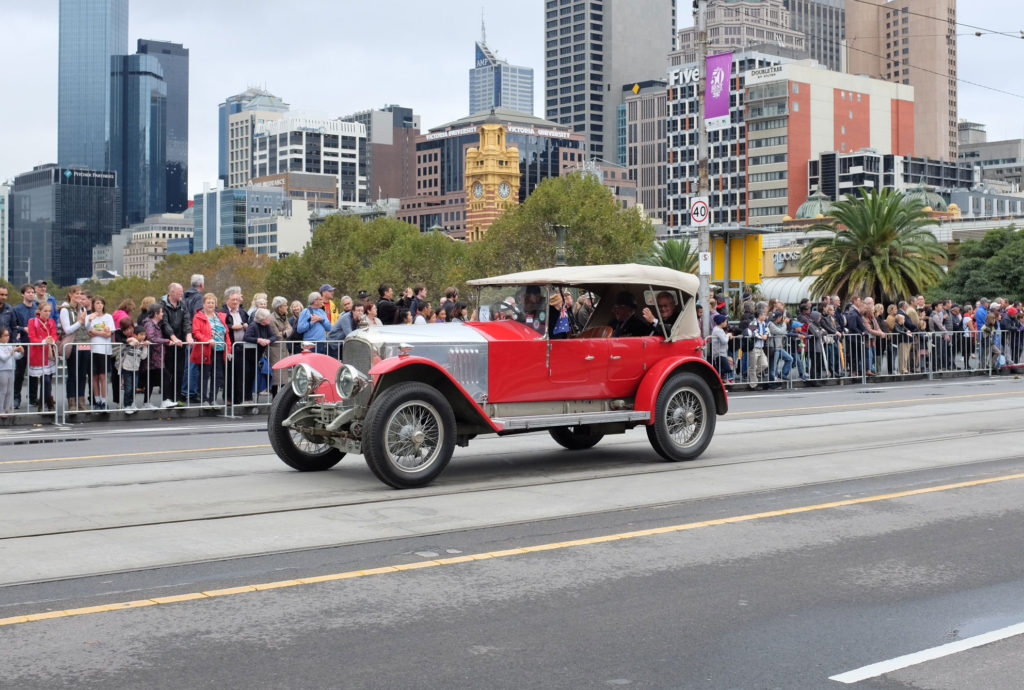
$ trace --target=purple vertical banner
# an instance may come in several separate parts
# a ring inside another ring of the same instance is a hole
[[[731,71],[733,54],[729,52],[709,56],[706,61],[705,72],[705,125],[707,131],[714,131],[727,128],[730,123],[730,97]]]

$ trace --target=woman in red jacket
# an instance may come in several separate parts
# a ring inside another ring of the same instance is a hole
[[[56,371],[56,352],[57,332],[56,325],[51,317],[52,305],[44,301],[38,309],[36,317],[30,320],[27,328],[30,343],[28,372],[30,377],[30,386],[40,385],[40,412],[45,401],[46,411],[54,411],[55,403],[52,393],[52,378]]]
[[[200,391],[204,404],[210,405],[214,403],[217,390],[223,388],[226,362],[228,357],[226,314],[217,311],[217,297],[212,293],[206,293],[203,299],[203,309],[195,313],[192,322],[192,334],[196,343],[191,350],[190,361],[200,367]]]

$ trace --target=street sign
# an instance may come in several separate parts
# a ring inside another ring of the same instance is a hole
[[[692,227],[709,225],[710,221],[709,206],[709,199],[707,196],[691,197],[689,210],[690,218],[690,225]]]
[[[699,252],[699,275],[704,276],[710,276],[712,272],[712,256],[711,252]]]

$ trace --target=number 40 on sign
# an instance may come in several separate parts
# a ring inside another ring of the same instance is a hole
[[[709,225],[710,220],[709,205],[709,199],[707,196],[691,197],[689,209],[690,221],[690,226],[702,226]]]

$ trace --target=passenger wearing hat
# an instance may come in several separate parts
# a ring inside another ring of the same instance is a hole
[[[323,300],[323,309],[328,319],[327,331],[330,331],[330,326],[336,323],[341,314],[341,312],[338,307],[333,301],[335,288],[328,283],[321,285],[319,291]]]
[[[47,294],[48,284],[46,280],[36,280],[33,286],[35,291],[35,309],[38,311],[39,306],[45,301],[50,303],[51,307],[51,314],[58,315],[58,307],[55,297]]]
[[[650,335],[651,331],[651,326],[642,320],[637,314],[637,303],[633,294],[627,291],[620,291],[615,298],[613,309],[614,319],[608,324],[613,328],[612,337],[636,337]]]

